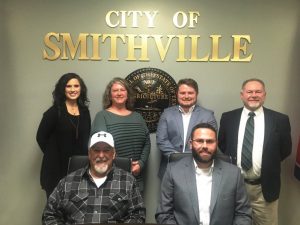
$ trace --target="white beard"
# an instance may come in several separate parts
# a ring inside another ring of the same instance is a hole
[[[96,164],[94,167],[95,171],[100,174],[105,174],[107,172],[108,168],[108,164],[106,163],[104,164],[102,163],[99,165]]]

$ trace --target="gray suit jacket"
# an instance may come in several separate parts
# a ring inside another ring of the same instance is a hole
[[[192,156],[169,164],[161,185],[161,196],[157,211],[155,216],[156,220],[159,224],[197,225],[200,223],[198,201],[197,193],[195,169]],[[215,158],[212,179],[212,189],[210,207],[210,225],[251,225],[252,223],[251,211],[243,179],[239,169],[235,166]]]
[[[185,152],[190,152],[189,144],[188,141],[191,134],[192,128],[199,123],[209,123],[217,129],[217,123],[213,111],[204,108],[196,104],[191,116],[187,133],[187,139],[184,144],[184,134],[182,116],[178,105],[166,108],[160,118],[157,129],[156,133],[156,137],[157,145],[162,154],[162,156],[158,176],[162,179],[164,173],[167,165],[168,160],[168,156],[172,153],[177,152],[182,152],[183,147],[185,148]]]

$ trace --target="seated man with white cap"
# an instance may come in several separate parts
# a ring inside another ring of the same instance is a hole
[[[44,225],[57,224],[83,224],[116,223],[145,223],[145,209],[142,198],[134,177],[129,173],[113,165],[113,161],[115,157],[114,141],[112,135],[106,132],[102,131],[92,135],[89,144],[89,150],[88,154],[89,160],[89,166],[75,171],[61,180],[49,198],[42,217],[42,221]]]

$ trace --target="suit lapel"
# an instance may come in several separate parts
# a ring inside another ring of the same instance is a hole
[[[212,212],[216,203],[220,190],[220,185],[222,177],[222,169],[218,161],[219,160],[215,160],[215,162],[212,175],[212,186],[211,197],[210,210],[210,214],[212,214]]]
[[[263,149],[266,149],[266,143],[268,143],[268,139],[269,139],[272,128],[274,123],[272,123],[272,116],[269,110],[265,108],[264,109],[264,115],[265,125],[264,140]]]
[[[180,111],[179,110],[179,106],[178,106],[174,109],[176,110],[175,115],[175,121],[177,125],[178,130],[180,134],[182,141],[183,143],[184,138],[183,125],[182,116]]]
[[[199,213],[198,198],[197,191],[196,178],[194,164],[192,157],[191,156],[190,160],[186,160],[185,163],[185,178],[189,195],[190,201],[196,217],[197,221],[196,225],[200,223]]]
[[[194,125],[197,123],[199,112],[201,110],[199,106],[195,105],[195,107],[191,115],[191,117],[189,123],[187,134],[187,138],[189,138],[191,133],[191,131]]]
[[[241,109],[237,110],[234,116],[234,119],[230,121],[232,121],[232,129],[233,145],[236,149],[238,145],[238,139],[239,127],[241,116],[241,115],[243,108],[239,108]]]

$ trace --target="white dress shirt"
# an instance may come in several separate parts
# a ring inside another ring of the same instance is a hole
[[[196,173],[197,195],[198,197],[199,215],[201,225],[209,225],[210,221],[210,204],[211,200],[212,180],[212,174],[214,163],[208,168],[202,169],[198,167],[194,159],[194,162]]]
[[[187,133],[188,129],[191,116],[193,111],[195,107],[195,105],[191,106],[193,107],[190,107],[189,111],[187,112],[184,111],[180,105],[179,108],[180,113],[181,111],[183,124],[184,134],[184,140],[183,140],[184,142],[182,152],[186,151],[185,150],[185,148],[187,140],[186,141],[187,137]]]
[[[261,169],[262,155],[263,149],[265,128],[264,117],[263,107],[261,107],[255,111],[253,112],[255,113],[254,120],[254,138],[253,143],[252,160],[253,166],[250,170],[246,172],[242,170],[242,172],[245,178],[252,179],[256,179],[260,177],[261,173]],[[249,117],[249,112],[251,111],[244,107],[241,116],[241,118],[239,126],[238,141],[237,156],[237,164],[241,169],[241,155],[245,129],[247,120]]]

